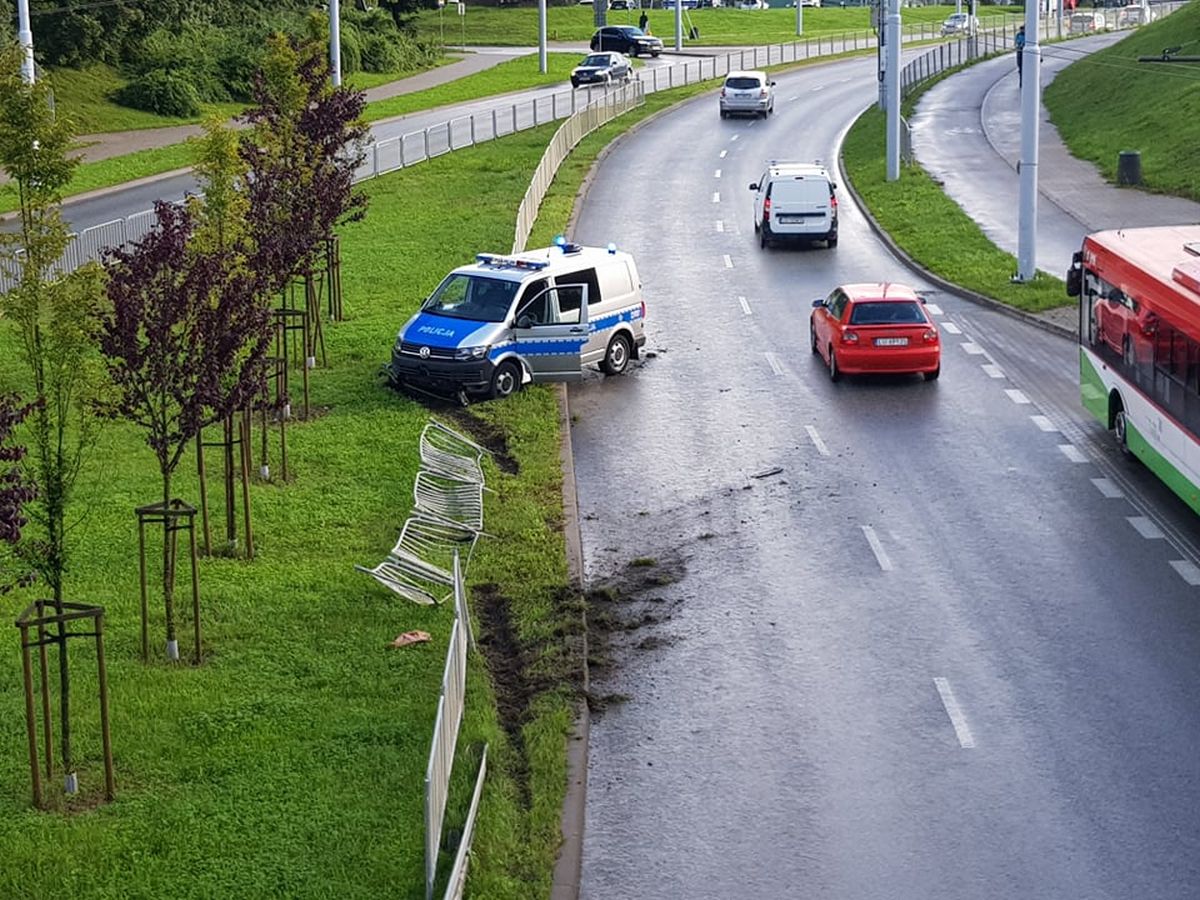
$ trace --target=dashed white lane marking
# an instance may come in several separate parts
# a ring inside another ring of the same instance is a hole
[[[716,231],[720,233],[724,233],[724,224],[722,220],[717,220],[715,223]]]
[[[716,169],[714,173],[714,178],[720,179],[722,176],[722,170],[720,169]]]
[[[712,203],[720,203],[720,195],[719,191],[717,192],[713,192],[712,197]]]
[[[788,102],[797,101],[799,98],[798,94],[797,96],[792,96],[788,98]]]
[[[818,92],[825,89],[825,84],[815,86],[809,90],[811,92]]]
[[[873,527],[868,525],[860,526],[869,545],[883,571],[892,571],[893,565],[882,545]]]
[[[740,138],[738,134],[734,134],[730,139],[731,143],[732,141],[736,141]]]
[[[785,374],[783,366],[775,353],[767,351],[765,354],[767,361],[773,373],[778,376],[781,376]]]
[[[829,450],[813,425],[806,425],[805,428],[813,444],[821,456],[826,457],[830,455]]]
[[[982,364],[981,367],[985,374],[994,379],[1001,379],[1005,378],[1004,372],[999,367],[994,364]]]
[[[943,315],[943,310],[936,304],[930,303],[926,303],[925,308],[931,315],[938,316]]]
[[[947,679],[938,677],[933,679],[934,683],[961,747],[969,750],[975,746],[973,735],[951,687]]]
[[[1143,538],[1150,540],[1159,539],[1166,537],[1159,527],[1150,519],[1144,516],[1131,516],[1126,519]]]
[[[1186,560],[1172,560],[1169,564],[1173,567],[1178,574],[1191,586],[1200,586],[1200,568],[1191,562]]]
[[[952,322],[943,322],[941,325],[949,334],[960,335],[962,332],[959,326]]]
[[[739,294],[738,301],[745,315],[752,315],[752,310],[745,296],[740,296]]]
[[[1080,464],[1088,462],[1087,458],[1074,444],[1062,444],[1057,447],[1072,463]]]
[[[965,352],[970,355],[983,355],[985,352],[981,346],[968,340],[960,345]]]
[[[1022,391],[1015,389],[1006,389],[1005,392],[1008,397],[1016,404],[1021,405],[1030,404],[1031,401],[1028,398]]]
[[[728,150],[722,150],[719,155],[719,159],[720,158],[724,159],[727,155]]]
[[[1032,415],[1030,418],[1039,429],[1044,432],[1057,432],[1059,429],[1045,415]]]
[[[1123,491],[1112,481],[1107,478],[1093,478],[1091,481],[1104,497],[1110,499],[1119,499],[1124,497]]]
[[[723,260],[725,268],[733,268],[733,262],[729,254],[723,254]]]

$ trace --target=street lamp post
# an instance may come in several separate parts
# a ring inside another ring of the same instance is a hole
[[[18,18],[19,22],[18,41],[23,50],[23,59],[21,69],[23,79],[29,84],[33,84],[35,80],[35,72],[33,50],[33,43],[28,0],[18,0]]]
[[[330,54],[332,83],[336,88],[342,84],[340,53],[340,0],[329,0],[330,38]]]

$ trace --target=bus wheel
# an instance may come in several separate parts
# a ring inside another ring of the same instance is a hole
[[[494,372],[491,384],[491,396],[496,399],[507,397],[519,390],[521,385],[521,370],[517,363],[510,360],[500,363]]]
[[[1127,431],[1127,418],[1124,409],[1118,409],[1114,417],[1114,433],[1120,450],[1123,454],[1128,456],[1130,452],[1128,444]]]

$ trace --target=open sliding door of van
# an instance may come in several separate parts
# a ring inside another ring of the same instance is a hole
[[[517,313],[513,336],[517,353],[524,359],[534,381],[577,381],[582,379],[581,351],[588,337],[587,298],[588,290],[586,285],[567,285],[547,289],[523,303]]]

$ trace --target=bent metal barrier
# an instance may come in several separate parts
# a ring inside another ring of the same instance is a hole
[[[375,177],[448,153],[575,115],[606,94],[623,92],[627,88],[591,88],[559,91],[520,102],[499,104],[481,113],[454,118],[418,131],[368,143],[365,161],[356,172],[356,182]],[[730,71],[790,63],[875,48],[877,43],[871,29],[810,37],[792,42],[737,50],[720,56],[700,57],[671,65],[647,68],[637,74],[642,93],[650,93],[724,76]],[[74,235],[58,267],[66,272],[99,258],[104,247],[125,245],[139,240],[149,232],[154,222],[153,209],[90,227]],[[904,26],[904,42],[930,41],[939,37],[940,27],[937,23],[918,23]],[[998,28],[1013,17],[998,16],[980,19],[980,30]],[[0,291],[7,291],[14,284],[9,272],[0,272]]]

